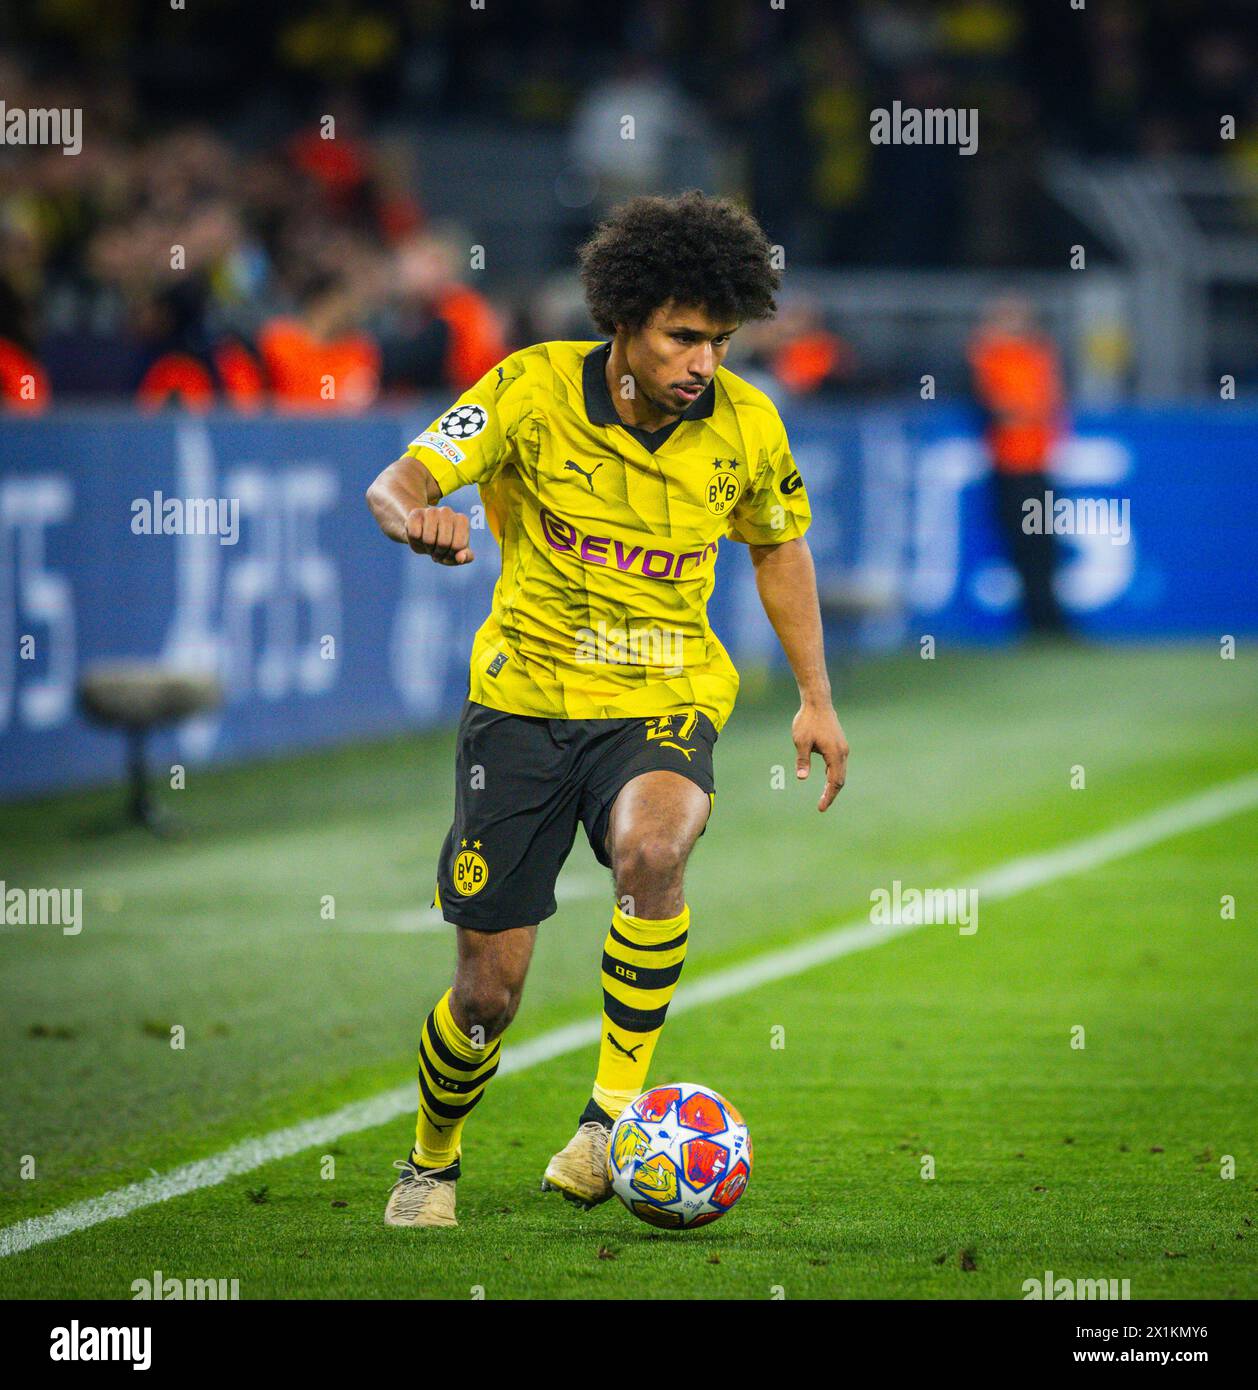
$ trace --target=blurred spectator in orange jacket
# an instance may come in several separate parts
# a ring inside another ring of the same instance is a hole
[[[780,389],[798,397],[828,395],[849,390],[857,384],[857,356],[848,342],[827,326],[820,311],[808,303],[797,301],[785,304],[774,319],[745,324],[737,336],[739,371],[750,371],[752,380],[776,399]]]
[[[380,351],[374,339],[358,327],[364,312],[362,289],[343,276],[328,272],[313,279],[303,295],[299,316],[271,318],[258,333],[258,346],[276,410],[287,412],[325,412],[354,413],[367,409],[377,398],[380,382]]]
[[[18,344],[7,338],[0,337],[0,408],[8,412],[26,414],[41,414],[47,409],[51,401],[51,392],[45,372],[39,362]]]
[[[414,389],[446,388],[460,392],[475,383],[507,354],[508,347],[498,314],[485,297],[458,279],[458,252],[452,236],[427,233],[407,238],[397,250],[394,286],[398,301],[396,322],[386,347],[386,384]]]
[[[227,337],[202,354],[174,351],[163,353],[147,368],[136,393],[136,403],[142,412],[153,413],[172,405],[194,413],[204,413],[218,406],[245,413],[253,413],[264,407],[266,395],[264,379],[259,365],[247,347],[237,338]]]
[[[855,353],[846,341],[826,327],[819,312],[806,303],[797,303],[786,306],[774,322],[778,339],[770,357],[770,366],[774,376],[783,386],[796,395],[822,394],[847,385],[856,370]]]
[[[46,373],[33,351],[29,306],[5,279],[0,278],[0,410],[19,414],[41,414],[48,408],[51,402],[51,392]]]
[[[190,276],[154,293],[139,304],[135,328],[147,347],[147,362],[136,393],[136,403],[146,414],[172,406],[202,414],[218,405],[244,412],[261,410],[266,398],[261,366],[237,335],[211,333],[206,326],[208,289],[202,277]]]
[[[1048,469],[1050,454],[1062,430],[1063,396],[1056,348],[1038,328],[1032,303],[1019,295],[1005,295],[990,303],[969,347],[974,392],[985,419],[984,434],[995,474],[998,520],[1014,564],[1022,579],[1027,619],[1033,634],[1050,636],[1065,631],[1065,620],[1052,585],[1057,560],[1055,536],[1049,530],[1027,530],[1026,501],[1043,497],[1049,486]]]
[[[0,411],[27,414],[42,414],[51,404],[51,390],[47,375],[35,352],[38,334],[36,308],[41,284],[39,252],[29,229],[0,222]]]
[[[1037,330],[1032,305],[1020,296],[1006,296],[992,303],[972,343],[969,353],[976,394],[988,418],[987,438],[995,469],[1003,473],[1045,472],[1051,450],[1061,430],[1062,394],[1056,350],[1051,342]]]

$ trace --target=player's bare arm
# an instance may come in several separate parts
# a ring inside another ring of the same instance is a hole
[[[801,705],[791,727],[797,754],[797,779],[808,778],[813,753],[821,754],[826,768],[826,782],[818,803],[818,811],[825,812],[845,783],[849,747],[832,704],[830,684],[825,664],[823,636],[813,559],[806,540],[800,536],[777,545],[750,545],[759,596],[791,666],[800,691]]]
[[[423,463],[406,453],[378,475],[366,493],[368,506],[385,535],[398,542],[408,544],[416,553],[429,555],[439,564],[454,565],[470,563],[475,556],[469,547],[470,524],[467,516],[449,507],[438,506],[442,491]]]

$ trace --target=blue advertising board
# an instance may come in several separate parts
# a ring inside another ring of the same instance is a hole
[[[77,676],[96,660],[137,657],[218,673],[228,695],[224,707],[165,736],[172,761],[189,763],[237,758],[449,721],[463,702],[471,637],[486,612],[497,573],[497,553],[471,488],[451,500],[473,515],[475,564],[454,569],[434,565],[383,539],[363,502],[366,486],[445,403],[339,420],[214,415],[140,418],[131,412],[60,412],[44,419],[0,422],[0,797],[113,779],[122,770],[120,740],[88,725],[74,707]],[[1053,461],[1054,499],[1095,504],[1086,516],[1116,525],[1078,525],[1061,535],[1060,597],[1078,628],[1099,638],[1214,637],[1258,631],[1252,524],[1258,510],[1258,412],[1219,407],[1080,414]],[[810,539],[825,593],[857,596],[856,641],[870,648],[919,641],[1007,641],[1018,629],[1018,584],[993,521],[989,469],[973,420],[959,409],[925,406],[789,409],[784,414],[815,513]],[[742,546],[723,545],[710,618],[737,663],[780,660]],[[197,527],[162,524],[190,499],[201,509]]]

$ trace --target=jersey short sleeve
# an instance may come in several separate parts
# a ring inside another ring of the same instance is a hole
[[[406,451],[425,465],[445,496],[466,485],[487,483],[511,457],[528,398],[523,366],[513,357],[494,367],[411,442]]]
[[[726,534],[732,539],[753,545],[774,545],[802,536],[811,522],[811,509],[801,475],[793,460],[784,426],[774,411],[767,436],[759,451],[759,460],[751,475],[750,485],[729,514]]]

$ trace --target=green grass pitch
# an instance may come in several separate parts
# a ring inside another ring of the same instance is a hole
[[[746,1197],[726,1219],[698,1232],[654,1232],[613,1202],[586,1214],[537,1189],[546,1158],[568,1138],[592,1081],[593,1047],[496,1080],[466,1130],[458,1229],[424,1233],[384,1228],[382,1204],[412,1124],[407,1117],[0,1260],[0,1297],[125,1297],[140,1277],[238,1278],[242,1297],[773,1297],[1014,1298],[1047,1268],[1067,1277],[1129,1279],[1132,1298],[1258,1297],[1258,962],[1254,949],[1258,808],[1089,870],[981,908],[976,934],[936,925],[670,1020],[651,1078],[699,1080],[729,1094],[752,1127],[757,1165]],[[100,829],[117,797],[101,792],[0,809],[0,874],[10,885],[82,886],[86,925],[76,938],[49,928],[0,928],[3,973],[0,1225],[38,1216],[413,1080],[417,1027],[453,966],[452,933],[427,922],[434,859],[451,810],[452,734],[443,733],[192,775],[187,791],[165,794],[192,833],[173,845]],[[717,748],[717,811],[687,875],[693,925],[686,980],[869,914],[871,888],[960,884],[1002,862],[1087,837],[1258,768],[1258,662],[1195,645],[890,659],[859,668],[836,696],[853,749],[849,786],[825,817],[814,811],[820,782],[793,783],[789,690],[748,687]],[[558,1025],[597,1017],[599,952],[610,906],[610,883],[578,837],[558,914],[543,926],[525,1000],[504,1050]]]

